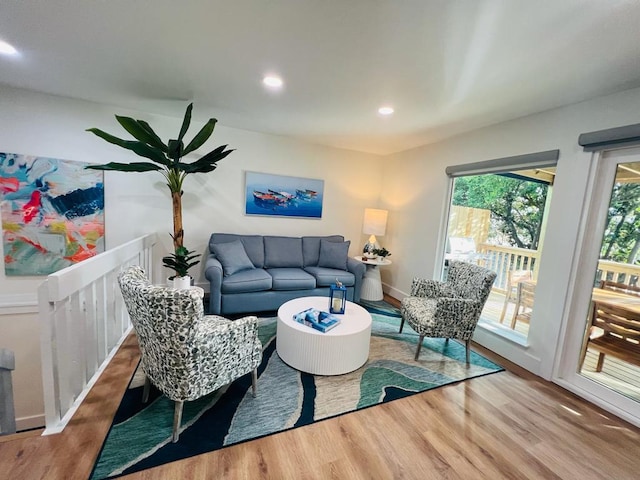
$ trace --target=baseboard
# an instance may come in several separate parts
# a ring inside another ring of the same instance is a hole
[[[16,418],[16,429],[18,432],[37,428],[44,428],[45,424],[45,417],[44,412],[43,414],[24,417]]]
[[[399,300],[402,300],[403,298],[408,296],[409,294],[402,291],[387,284],[383,283],[383,291],[390,296],[395,298]]]

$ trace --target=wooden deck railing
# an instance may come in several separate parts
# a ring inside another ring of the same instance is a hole
[[[156,241],[156,234],[149,234],[50,275],[38,289],[39,312],[41,327],[41,346],[46,425],[45,434],[60,433],[130,330],[130,322],[117,285],[117,274],[125,267],[131,265],[141,265],[152,279],[152,249]]]
[[[604,260],[600,260],[598,264],[598,272],[596,276],[596,282],[603,280],[610,280],[628,285],[639,286],[640,272],[640,266]]]
[[[481,244],[479,248],[480,257],[485,266],[497,272],[497,276],[494,286],[494,290],[505,293],[507,284],[507,272],[515,270],[533,270],[533,277],[537,280],[538,268],[538,251],[513,247],[487,244]],[[594,281],[595,286],[602,278],[630,285],[640,285],[640,266],[605,260],[599,260],[598,269]]]
[[[505,292],[507,287],[507,272],[517,270],[533,270],[535,279],[537,275],[538,251],[513,247],[487,244],[480,244],[480,253],[484,266],[496,272],[497,276],[493,287],[496,291]]]

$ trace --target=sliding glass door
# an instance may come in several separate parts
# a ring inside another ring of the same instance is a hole
[[[603,154],[598,163],[592,190],[592,201],[584,216],[584,234],[576,276],[576,288],[560,363],[559,377],[588,397],[635,423],[640,422],[640,149],[628,149]]]

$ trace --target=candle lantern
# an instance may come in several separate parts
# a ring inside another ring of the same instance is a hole
[[[339,314],[344,314],[346,305],[346,296],[347,292],[346,288],[340,281],[336,279],[336,284],[330,285],[329,309],[330,313]]]

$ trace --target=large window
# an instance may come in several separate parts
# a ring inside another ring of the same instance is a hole
[[[533,315],[538,272],[544,234],[544,228],[555,171],[554,166],[516,168],[503,168],[491,173],[467,174],[460,172],[454,176],[448,216],[444,260],[443,277],[446,276],[448,260],[455,259],[477,263],[495,271],[497,275],[491,294],[481,315],[480,324],[498,333],[526,340]]]

